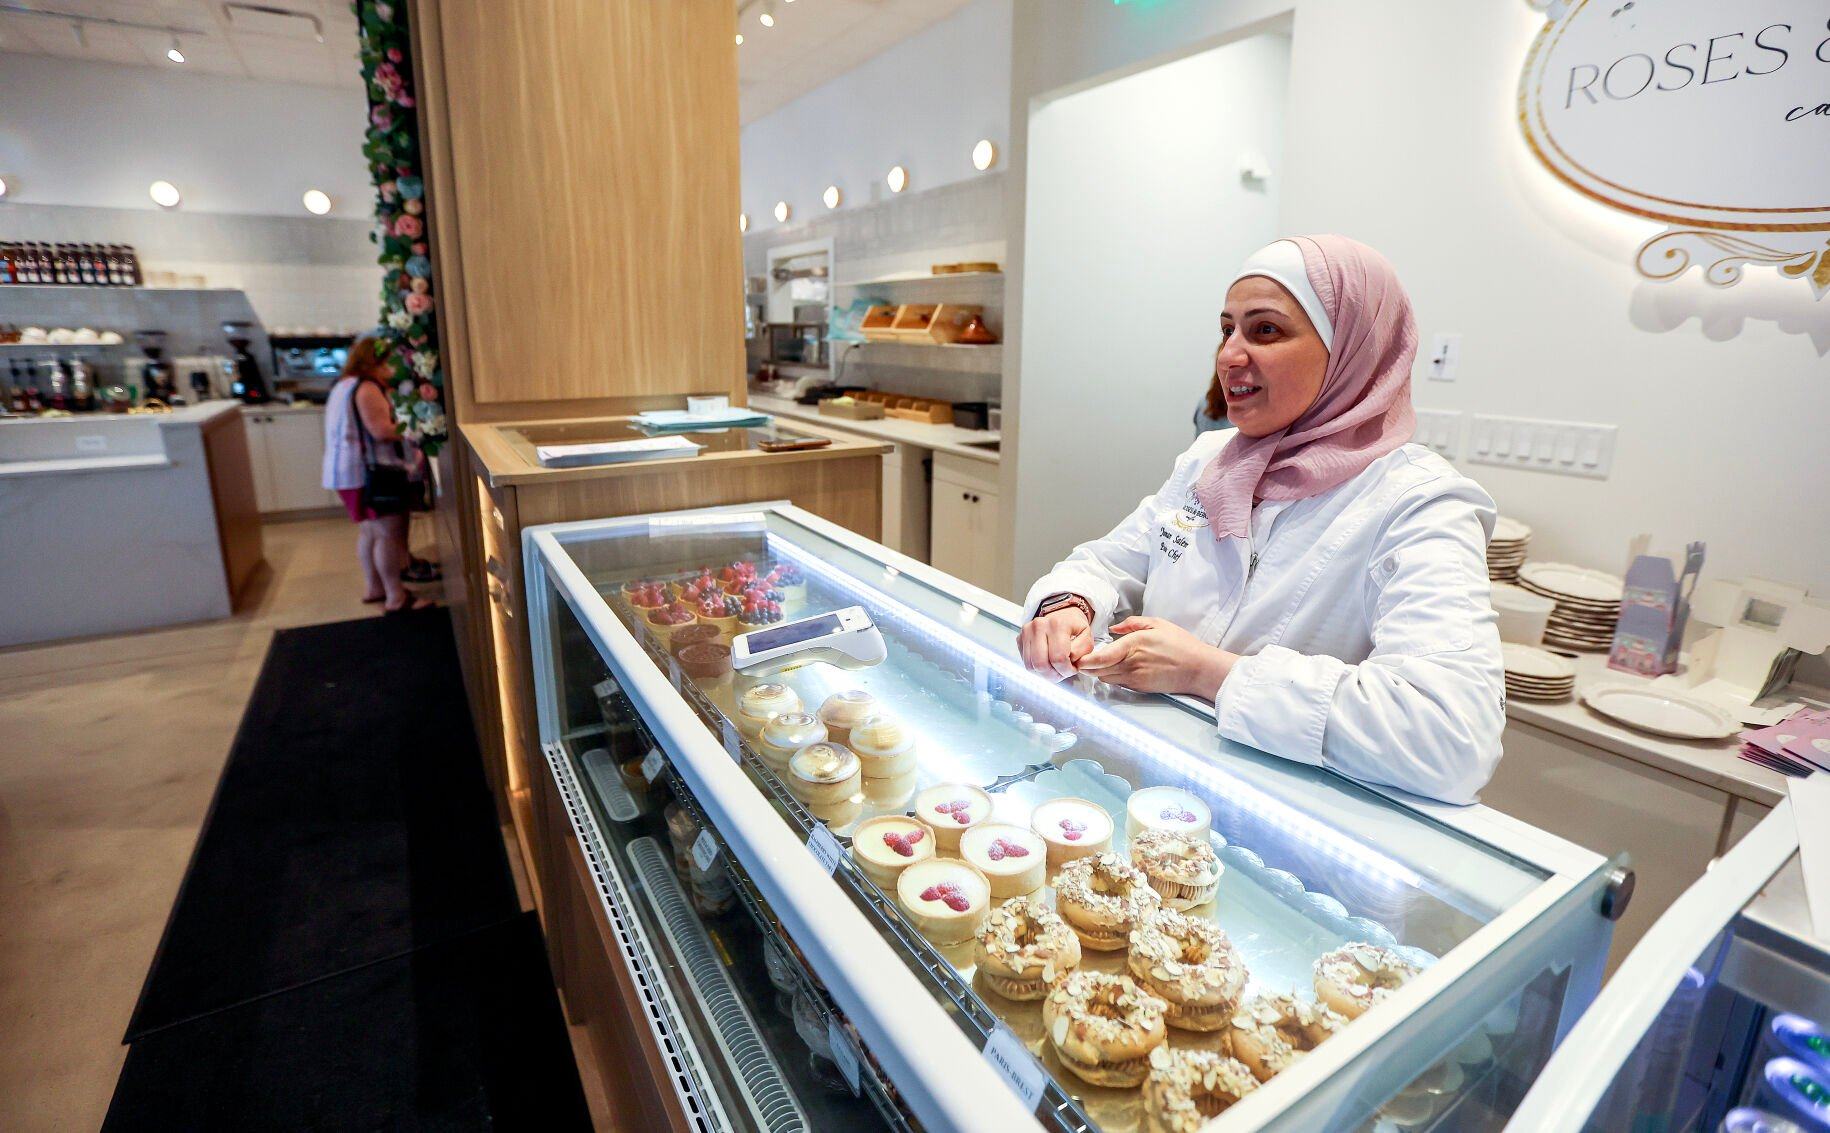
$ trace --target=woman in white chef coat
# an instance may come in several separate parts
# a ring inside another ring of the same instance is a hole
[[[1498,765],[1504,721],[1503,665],[1484,561],[1496,511],[1488,494],[1428,448],[1408,443],[1414,429],[1409,380],[1418,336],[1410,303],[1390,264],[1377,251],[1343,237],[1326,235],[1277,241],[1250,257],[1227,290],[1208,414],[1226,414],[1236,429],[1202,434],[1178,459],[1166,483],[1105,537],[1081,545],[1030,589],[1018,645],[1029,668],[1060,679],[1081,671],[1133,690],[1191,695],[1215,702],[1221,735],[1275,754],[1445,801],[1471,803]]]

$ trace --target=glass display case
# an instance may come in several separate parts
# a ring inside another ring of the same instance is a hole
[[[1513,1128],[1539,1133],[1633,1130],[1712,1133],[1823,1133],[1830,1130],[1830,944],[1816,936],[1807,905],[1793,802],[1783,801],[1666,911],[1623,962],[1587,1016],[1575,1027],[1517,1111]]]
[[[1139,1087],[1092,1085],[1061,1059],[1062,1028],[1040,1003],[1001,996],[978,965],[984,948],[935,927],[956,898],[962,917],[1025,889],[1051,907],[1061,864],[1091,838],[1122,874],[1134,830],[1184,820],[1183,855],[1219,864],[1218,884],[1191,894],[1185,916],[1220,928],[1247,974],[1241,999],[1278,994],[1317,999],[1319,960],[1359,943],[1350,955],[1382,958],[1394,989],[1220,1113],[1227,1098],[1197,1089],[1193,1114],[1218,1117],[1214,1129],[1499,1129],[1562,1036],[1593,998],[1630,875],[1619,864],[1477,806],[1447,808],[1250,750],[1218,735],[1211,704],[1130,693],[1081,678],[1057,685],[1025,671],[1014,649],[1019,608],[783,503],[535,527],[524,533],[541,744],[624,957],[653,994],[643,1008],[649,1040],[677,1052],[673,1087],[704,1128],[1150,1129]],[[883,638],[883,660],[867,666],[830,654],[772,673],[733,673],[731,637],[857,606]],[[1224,1005],[1218,1031],[1157,1027],[1150,1043],[1168,1050],[1233,1050]],[[913,866],[867,848],[881,829],[947,845]],[[1115,951],[1080,950],[1079,968],[1104,973],[1164,974]],[[899,885],[930,861],[962,855],[984,870],[929,866],[933,884]],[[883,816],[925,814],[934,824],[897,826]],[[865,715],[891,716],[901,726],[873,731]],[[1008,833],[974,840],[982,818]],[[972,811],[965,833],[942,828]]]

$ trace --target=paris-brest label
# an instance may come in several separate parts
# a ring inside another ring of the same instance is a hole
[[[1519,82],[1518,115],[1529,149],[1556,177],[1587,197],[1666,226],[1635,252],[1635,266],[1647,279],[1676,280],[1694,265],[1714,287],[1734,285],[1749,267],[1769,268],[1812,289],[1820,301],[1830,289],[1830,4],[1816,0],[1523,0],[1546,18],[1531,46]]]

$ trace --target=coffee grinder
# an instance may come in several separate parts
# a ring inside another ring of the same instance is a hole
[[[164,358],[166,332],[159,330],[139,330],[134,332],[136,344],[146,358],[141,369],[142,401],[158,400],[167,405],[182,404],[178,394],[172,366]]]
[[[255,357],[247,350],[252,339],[253,324],[243,321],[222,323],[222,330],[234,353],[230,387],[232,394],[248,404],[260,404],[272,400],[271,391]]]

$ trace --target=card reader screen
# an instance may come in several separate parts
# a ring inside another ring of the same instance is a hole
[[[838,633],[842,626],[837,614],[827,614],[776,628],[754,631],[747,635],[748,649],[753,656],[778,648],[798,644]]]

